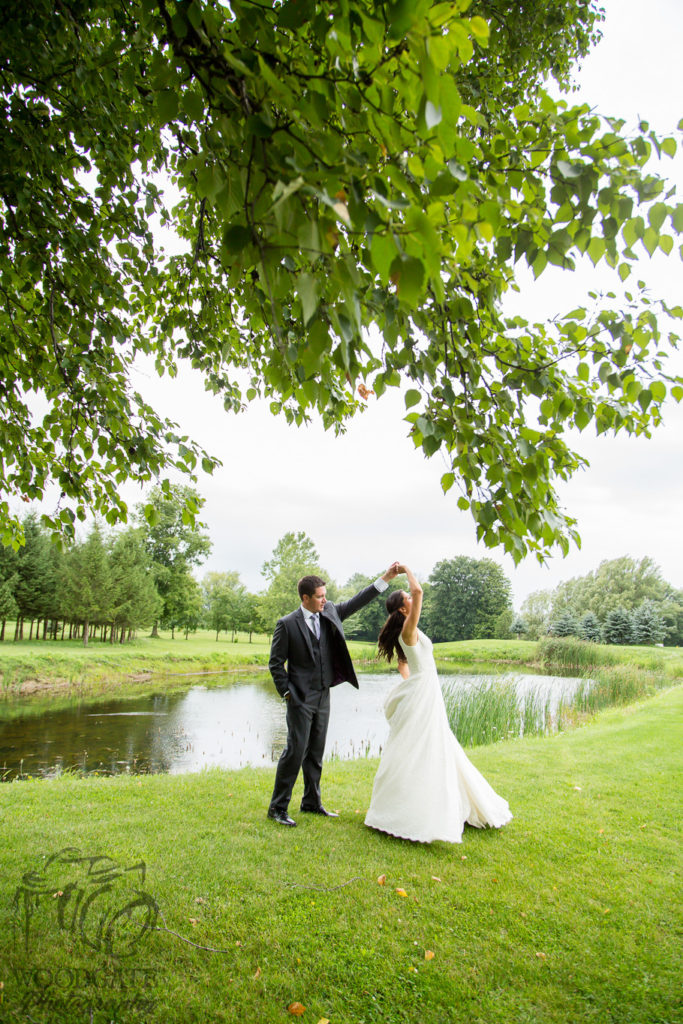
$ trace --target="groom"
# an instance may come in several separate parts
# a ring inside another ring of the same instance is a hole
[[[304,788],[300,811],[332,817],[339,816],[323,808],[320,792],[320,780],[330,709],[329,688],[346,680],[359,688],[345,639],[342,621],[362,608],[387,588],[388,582],[398,575],[399,563],[395,561],[381,577],[347,601],[336,604],[326,601],[326,583],[317,575],[304,576],[298,583],[301,607],[277,621],[272,641],[269,668],[278,692],[287,702],[287,744],[279,760],[268,816],[283,825],[295,826],[296,822],[288,815],[288,806],[299,770],[303,768]]]

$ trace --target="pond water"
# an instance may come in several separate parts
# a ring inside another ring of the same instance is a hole
[[[277,761],[286,741],[285,707],[269,680],[232,681],[226,676],[225,685],[190,685],[186,691],[70,707],[3,721],[0,705],[0,779],[6,781],[19,777],[52,777],[66,771],[107,775],[123,773],[188,773],[215,766],[232,770],[246,766],[271,766]],[[396,673],[359,675],[360,691],[344,684],[331,690],[332,707],[325,757],[345,759],[380,755],[388,730],[382,707],[388,693],[397,681]],[[548,676],[527,675],[495,676],[497,680],[511,679],[521,696],[533,689],[556,703],[575,689],[579,680]],[[487,686],[491,675],[440,675],[444,686]]]

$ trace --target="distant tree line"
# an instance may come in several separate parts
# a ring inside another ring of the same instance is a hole
[[[683,591],[676,589],[664,580],[660,567],[648,557],[638,560],[625,556],[618,559],[603,561],[597,569],[583,576],[564,581],[554,590],[537,591],[529,596],[522,605],[521,614],[512,624],[514,634],[535,639],[543,635],[576,636],[587,641],[610,644],[664,645],[683,646]]]
[[[137,510],[132,528],[106,536],[96,522],[84,540],[64,552],[55,546],[32,513],[24,519],[25,545],[18,550],[0,547],[0,639],[66,638],[124,643],[143,628],[184,633],[186,637],[200,627],[236,637],[238,632],[270,634],[278,618],[297,607],[297,581],[312,572],[326,579],[328,599],[342,601],[373,581],[381,566],[371,575],[356,573],[340,587],[323,568],[314,543],[304,532],[286,532],[260,570],[267,586],[260,594],[251,593],[235,571],[208,572],[199,583],[193,572],[209,553],[212,545],[203,527],[188,523],[184,514],[188,501],[202,502],[189,488],[155,488]],[[460,556],[438,562],[424,583],[423,627],[435,642],[477,639],[574,635],[597,643],[683,644],[683,593],[669,586],[652,560],[624,558],[602,563],[595,572],[560,584],[554,591],[538,591],[527,598],[518,617],[513,614],[511,584],[501,567],[491,559]],[[386,616],[384,600],[376,600],[346,622],[348,637],[374,644]],[[6,635],[6,622],[14,622],[14,633]],[[401,589],[404,584],[399,577],[391,589]]]

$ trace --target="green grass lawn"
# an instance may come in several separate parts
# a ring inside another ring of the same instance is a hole
[[[301,1021],[343,1024],[398,1022],[490,1024],[568,1024],[673,1024],[680,1021],[680,868],[682,687],[676,687],[632,706],[603,712],[584,727],[548,738],[515,740],[473,750],[472,759],[513,808],[514,821],[501,831],[466,830],[462,845],[417,845],[384,836],[363,827],[376,761],[331,762],[323,775],[325,803],[342,813],[337,821],[301,816],[297,829],[284,829],[264,817],[272,783],[272,771],[206,772],[194,775],[11,783],[0,787],[2,821],[0,921],[4,1021],[118,1022],[275,1022],[296,1019],[286,1009],[296,1001],[305,1007]],[[113,858],[122,865],[147,863],[145,889],[158,903],[168,929],[216,952],[195,948],[165,930],[145,934],[125,962],[86,947],[76,931],[57,928],[58,897],[46,895],[32,918],[29,948],[12,940],[12,896],[23,874],[66,845]],[[147,1000],[141,1011],[124,1008],[132,998]]]

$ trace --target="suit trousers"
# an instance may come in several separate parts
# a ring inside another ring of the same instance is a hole
[[[303,769],[304,789],[301,804],[302,809],[316,810],[321,806],[320,783],[323,757],[330,712],[330,696],[329,687],[308,692],[305,702],[297,705],[287,702],[287,721],[288,733],[286,746],[278,762],[273,793],[270,804],[270,811],[286,812],[299,771]]]

